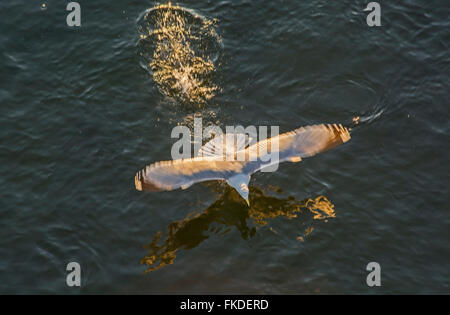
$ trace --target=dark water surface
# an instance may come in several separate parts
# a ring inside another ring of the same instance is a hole
[[[153,69],[149,66],[156,43],[144,34],[142,15],[156,4],[150,1],[81,1],[81,28],[67,27],[65,1],[31,1],[19,0],[0,3],[1,54],[0,109],[0,293],[450,293],[449,139],[449,80],[450,6],[444,1],[382,1],[382,27],[367,27],[364,9],[369,1],[183,1],[178,4],[202,16],[220,39],[209,38],[207,47],[193,47],[213,60],[213,67],[200,72],[201,85],[172,85],[174,77],[158,80],[154,71],[164,69],[166,51]],[[251,178],[250,210],[235,191],[219,183],[196,184],[187,190],[153,193],[135,191],[134,173],[151,162],[170,159],[171,129],[178,124],[192,126],[193,115],[202,116],[204,123],[224,125],[279,125],[281,133],[313,123],[341,123],[352,128],[352,140],[338,148],[299,163],[284,163],[276,173],[259,173]],[[82,264],[82,288],[66,287],[66,264],[71,261]],[[366,284],[366,265],[373,260],[382,267],[382,287],[370,289]],[[201,91],[190,98],[182,95],[203,84],[214,89],[201,101]],[[200,25],[193,17],[189,23]]]

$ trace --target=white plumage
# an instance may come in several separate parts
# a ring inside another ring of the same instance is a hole
[[[199,152],[200,156],[194,158],[157,162],[146,167],[135,175],[135,185],[137,190],[147,190],[151,191],[172,190],[179,188],[185,189],[195,183],[210,180],[226,180],[228,184],[237,190],[248,203],[248,185],[251,174],[274,164],[285,161],[298,162],[303,158],[312,156],[318,153],[323,152],[348,141],[350,137],[349,130],[341,125],[320,124],[304,127],[249,145],[250,139],[244,135],[233,135],[227,134],[213,139],[204,145]],[[235,137],[234,146],[230,151],[229,146],[221,145],[228,142],[230,136]],[[273,156],[278,157],[273,160]]]

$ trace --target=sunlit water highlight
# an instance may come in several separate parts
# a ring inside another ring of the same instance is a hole
[[[168,96],[176,98],[182,101],[198,105],[202,105],[216,94],[219,88],[213,81],[213,76],[216,69],[215,63],[221,50],[222,42],[215,30],[215,20],[208,19],[198,14],[193,10],[170,4],[160,5],[146,11],[139,20],[139,27],[140,37],[139,41],[140,55],[144,58],[144,62],[152,73],[154,82],[158,85],[161,91]]]

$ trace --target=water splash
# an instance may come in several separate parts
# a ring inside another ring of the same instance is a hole
[[[159,5],[145,12],[138,21],[138,27],[140,38],[138,45],[140,54],[143,58],[144,67],[149,70],[162,93],[186,103],[203,104],[214,96],[219,89],[213,81],[213,76],[216,69],[215,64],[222,48],[222,42],[215,30],[216,20],[210,20],[189,9],[170,4]]]

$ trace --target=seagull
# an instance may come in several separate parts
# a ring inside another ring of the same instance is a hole
[[[251,144],[253,139],[245,134],[224,134],[217,136],[205,144],[199,151],[196,157],[191,158],[157,162],[147,166],[135,175],[135,186],[138,191],[168,191],[180,188],[186,189],[195,183],[204,181],[217,180],[225,181],[239,193],[249,207],[249,190],[248,186],[252,174],[275,164],[286,161],[295,162],[300,162],[303,158],[310,157],[333,148],[350,140],[350,130],[340,124],[317,124],[303,127]],[[229,141],[232,137],[235,141]],[[276,155],[276,159],[270,158]]]

